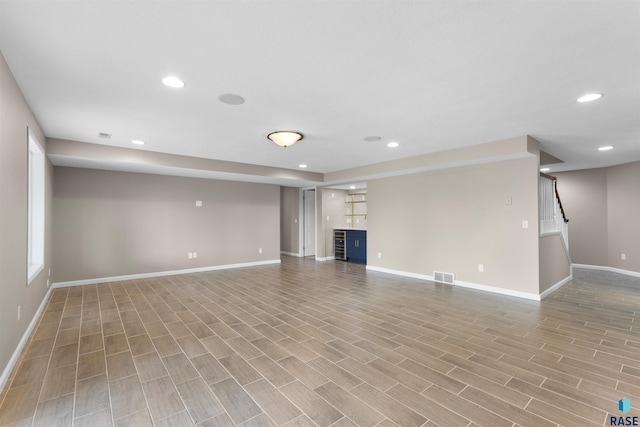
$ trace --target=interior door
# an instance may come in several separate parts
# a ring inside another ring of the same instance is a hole
[[[304,256],[312,256],[316,255],[316,207],[315,190],[304,190],[303,194],[304,202],[303,204],[304,208],[304,245],[303,252]]]

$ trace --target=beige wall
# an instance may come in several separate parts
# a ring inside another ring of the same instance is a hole
[[[604,168],[558,173],[554,174],[558,179],[558,189],[569,220],[569,249],[573,263],[616,268],[634,272],[640,272],[640,184],[640,161],[627,164]],[[623,252],[626,256],[626,260],[620,259]]]
[[[567,256],[560,232],[546,235],[540,237],[539,255],[540,263],[539,267],[540,281],[540,294],[555,285],[571,276],[571,264],[570,260]]]
[[[605,266],[607,262],[607,243],[608,239],[607,220],[607,202],[606,169],[592,169],[552,174],[558,178],[557,187],[566,215],[569,220],[569,249],[573,263]]]
[[[607,266],[640,273],[640,162],[631,163],[607,168],[607,215],[608,237],[608,261]],[[626,255],[626,260],[621,259],[622,252]]]
[[[532,155],[528,158],[369,181],[367,185],[369,218],[368,223],[368,266],[430,276],[434,270],[454,273],[459,281],[539,295],[538,248],[538,158]],[[522,220],[529,221],[529,228],[522,229]],[[478,264],[484,264],[484,272],[478,272]],[[507,196],[512,198],[512,205],[506,205]]]
[[[28,151],[27,128],[32,128],[43,147],[47,147],[45,138],[10,71],[0,52],[0,293],[0,373],[4,372],[13,354],[47,292],[47,278],[51,257],[51,183],[52,167],[47,161],[46,186],[45,262],[44,269],[27,287],[27,155]],[[17,320],[17,306],[21,306],[21,321]]]
[[[347,191],[328,188],[318,188],[316,191],[322,201],[322,209],[318,211],[318,221],[321,225],[318,229],[318,238],[323,240],[322,244],[318,245],[319,254],[315,255],[319,258],[331,257],[334,256],[333,237],[333,230],[337,228],[347,228],[345,213],[345,201]]]
[[[278,260],[280,251],[280,188],[275,185],[176,177],[72,168],[56,167],[54,171],[54,231],[53,266],[54,282],[62,282],[243,263]],[[197,259],[188,259],[187,252],[197,252]],[[204,202],[202,207],[195,207],[196,199]]]
[[[284,253],[301,255],[299,236],[300,232],[300,189],[292,187],[281,187],[281,225],[280,250]]]

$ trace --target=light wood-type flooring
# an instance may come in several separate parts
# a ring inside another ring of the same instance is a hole
[[[605,426],[611,416],[619,416],[618,400],[626,396],[632,403],[627,416],[640,415],[640,279],[577,269],[575,279],[541,302],[537,302],[367,271],[361,264],[283,257],[283,264],[56,289],[0,400],[0,425],[37,426],[270,426],[394,426]]]

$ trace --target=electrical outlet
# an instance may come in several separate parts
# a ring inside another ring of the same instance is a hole
[[[50,285],[50,281],[48,278],[46,284],[47,289],[48,289]]]
[[[330,216],[328,214],[326,217],[327,222],[328,221],[330,220]]]
[[[484,272],[484,265],[482,264],[478,264],[478,271],[480,272]]]
[[[621,259],[624,260],[626,260],[626,254],[624,253],[621,254]]]
[[[359,223],[359,218],[356,218],[356,223]]]
[[[17,309],[17,320],[20,321],[21,317],[21,306],[18,306]]]
[[[294,223],[298,224],[296,223],[298,223],[298,219],[296,218],[294,218]]]
[[[193,258],[193,254],[192,252],[188,252],[188,259],[192,259]]]
[[[378,254],[378,259],[381,259],[382,258],[382,254],[383,253],[379,252],[378,252],[377,256]]]
[[[258,253],[262,254],[260,253],[262,253],[262,248],[258,248]]]
[[[193,257],[194,259],[197,258],[198,255],[197,252],[193,252]]]

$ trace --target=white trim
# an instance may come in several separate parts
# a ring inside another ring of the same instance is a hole
[[[563,279],[540,294],[540,299],[542,300],[543,299],[573,279],[573,275],[572,274],[567,277]]]
[[[413,278],[422,280],[433,281],[433,276],[424,275],[415,273],[413,273],[397,270],[383,268],[372,266],[367,265],[365,269],[379,272],[396,275]]]
[[[316,257],[315,260],[318,261],[326,261],[335,260],[335,256],[330,256],[328,257]]]
[[[283,255],[291,256],[296,257],[302,257],[304,256],[300,253],[294,253],[290,252],[280,251],[280,254]]]
[[[540,301],[541,297],[539,294],[517,291],[509,289],[490,286],[468,282],[456,281],[454,285],[458,286],[500,294],[504,295],[517,297],[536,301]]]
[[[187,269],[137,274],[99,278],[53,283],[51,287],[56,288],[94,284],[116,281],[130,280],[156,277],[176,275],[228,269],[239,268],[281,263],[280,259],[272,260],[233,264],[221,265]]]
[[[22,352],[38,322],[44,310],[54,287],[50,287],[24,333],[15,350],[0,377],[0,393],[4,390],[10,375]]]
[[[539,301],[541,300],[541,296],[537,294],[511,290],[509,289],[495,287],[467,282],[456,280],[454,286],[458,286],[468,288],[494,293],[522,298],[532,300]],[[367,266],[366,269],[390,274],[430,281],[434,281],[432,276],[382,268],[371,266]]]
[[[579,264],[571,264],[572,273],[573,275],[573,267],[578,268],[594,270],[600,270],[617,273],[631,276],[636,277],[640,277],[640,272],[638,272],[610,267],[604,266],[591,265]]]

